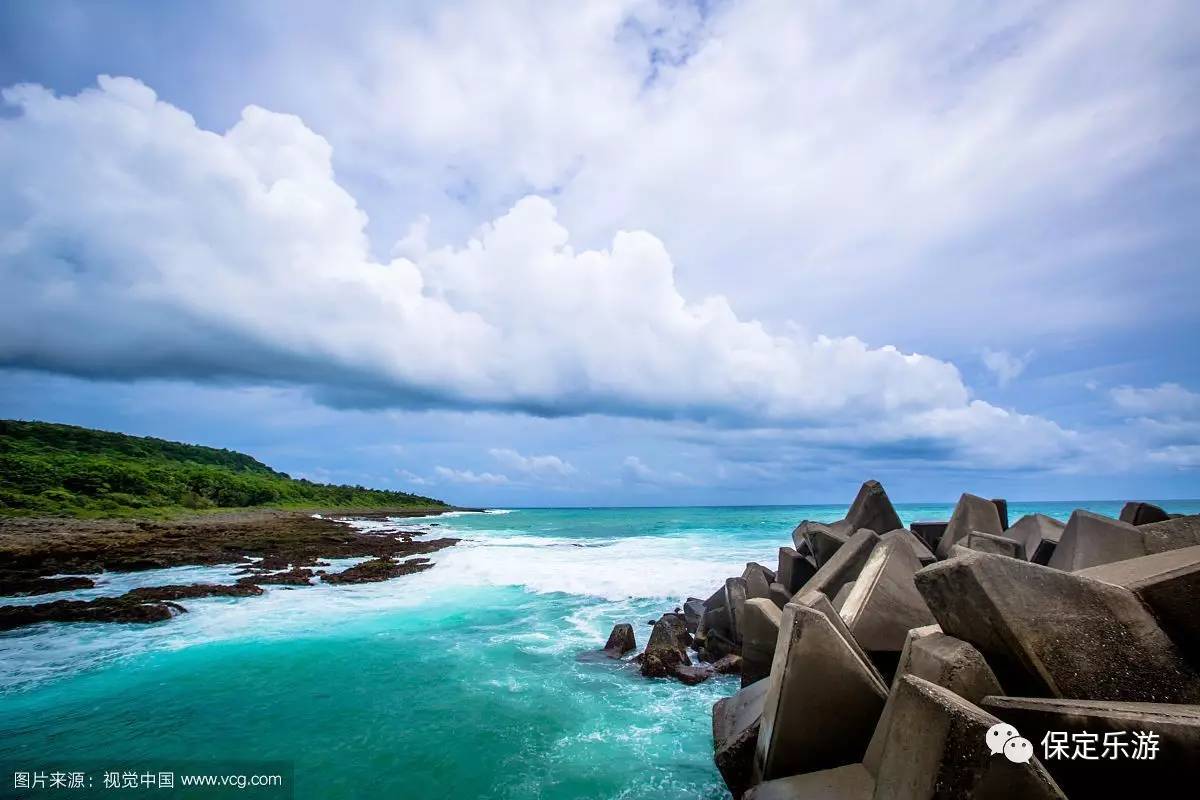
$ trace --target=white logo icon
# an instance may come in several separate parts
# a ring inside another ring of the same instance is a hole
[[[1011,762],[1018,763],[1026,763],[1030,761],[1033,756],[1033,748],[1032,743],[1027,739],[1016,736],[1007,740],[1003,747],[1003,753]]]
[[[1005,751],[1005,744],[1011,739],[1019,737],[1019,734],[1015,727],[1006,723],[997,723],[989,728],[985,736],[986,742],[992,755],[995,755]]]

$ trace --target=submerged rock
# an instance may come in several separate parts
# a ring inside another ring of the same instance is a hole
[[[715,672],[711,665],[676,665],[672,675],[686,685],[697,685],[709,679]]]
[[[0,576],[0,596],[25,596],[46,594],[79,589],[93,588],[95,584],[92,579],[81,576],[50,577]]]
[[[378,558],[355,565],[339,573],[327,574],[322,577],[323,582],[335,584],[352,584],[383,581],[432,568],[433,564],[426,558],[414,558],[398,563],[389,558]]]
[[[241,578],[236,582],[240,585],[276,585],[307,586],[311,585],[311,579],[314,573],[310,569],[294,568],[284,572],[262,575],[258,575]]]
[[[620,623],[614,626],[602,651],[607,656],[614,659],[619,659],[626,653],[636,649],[636,641],[632,625],[628,623]]]
[[[123,597],[113,598],[99,598],[87,601],[63,600],[33,605],[0,607],[0,631],[46,622],[91,622],[150,623],[168,620],[187,610],[173,602],[144,602]]]
[[[647,647],[641,658],[641,673],[648,677],[668,677],[674,674],[675,667],[690,664],[690,660],[686,652],[690,639],[682,617],[674,614],[665,614],[654,625]]]
[[[157,587],[145,587],[133,589],[120,598],[145,602],[152,601],[172,601],[216,596],[227,597],[246,597],[262,595],[264,591],[259,586],[247,583],[239,583],[235,585],[201,584],[181,585],[172,585]]]

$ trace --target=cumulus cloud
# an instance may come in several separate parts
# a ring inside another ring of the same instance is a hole
[[[493,448],[488,453],[494,458],[509,467],[520,472],[537,476],[551,476],[566,477],[575,473],[576,469],[571,463],[555,455],[550,454],[525,456],[515,450],[506,448]]]
[[[464,470],[455,469],[443,466],[437,466],[434,471],[436,476],[440,479],[451,483],[496,486],[505,485],[510,482],[506,475],[488,472],[476,472],[468,469]]]
[[[461,246],[432,247],[418,224],[389,261],[375,260],[366,241],[367,216],[333,177],[330,145],[296,117],[249,106],[225,134],[207,131],[135,79],[102,77],[98,88],[63,98],[32,84],[7,89],[3,98],[19,112],[0,121],[0,304],[0,364],[88,376],[263,380],[312,385],[331,403],[503,409],[553,415],[594,413],[713,420],[734,426],[754,422],[897,439],[934,438],[949,447],[967,447],[1005,464],[1057,455],[1072,436],[1051,422],[974,400],[954,364],[849,337],[809,336],[796,327],[782,332],[739,317],[722,295],[689,301],[676,285],[674,264],[662,242],[645,230],[618,231],[604,250],[576,250],[552,203],[536,195],[523,198]],[[506,481],[506,476],[441,469],[440,478],[470,482]]]
[[[1200,415],[1200,393],[1193,392],[1176,383],[1163,383],[1155,387],[1142,387],[1123,386],[1112,389],[1110,393],[1113,402],[1121,411],[1153,417],[1161,416],[1172,417]]]

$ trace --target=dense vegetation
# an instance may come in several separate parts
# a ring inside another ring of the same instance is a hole
[[[351,486],[335,486],[293,479],[243,453],[58,424],[0,420],[0,514],[66,514],[76,516],[95,516],[168,513],[173,510],[253,507],[258,506],[302,508],[391,508],[444,505],[439,501],[406,493]]]

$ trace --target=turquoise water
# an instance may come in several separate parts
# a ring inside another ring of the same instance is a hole
[[[293,762],[297,798],[718,798],[727,796],[711,761],[710,711],[713,701],[736,690],[736,679],[724,678],[696,687],[644,679],[627,665],[576,661],[577,652],[600,647],[614,622],[632,621],[643,645],[648,621],[690,595],[704,596],[751,559],[770,565],[800,519],[834,520],[845,514],[845,506],[807,507],[519,510],[508,513],[462,514],[404,523],[404,528],[465,537],[461,545],[436,554],[434,570],[381,584],[270,589],[264,597],[187,602],[191,614],[154,626],[50,625],[0,635],[0,761],[7,765],[175,760],[258,759]],[[131,586],[226,578],[229,568],[207,567],[105,576],[105,583],[90,593],[65,593],[48,598],[121,593]],[[1010,518],[1035,510],[1065,519],[1076,505],[1115,515],[1120,503],[1012,504]],[[947,505],[898,506],[903,520],[947,518]],[[1199,513],[1200,502],[1165,503],[1170,511]]]

